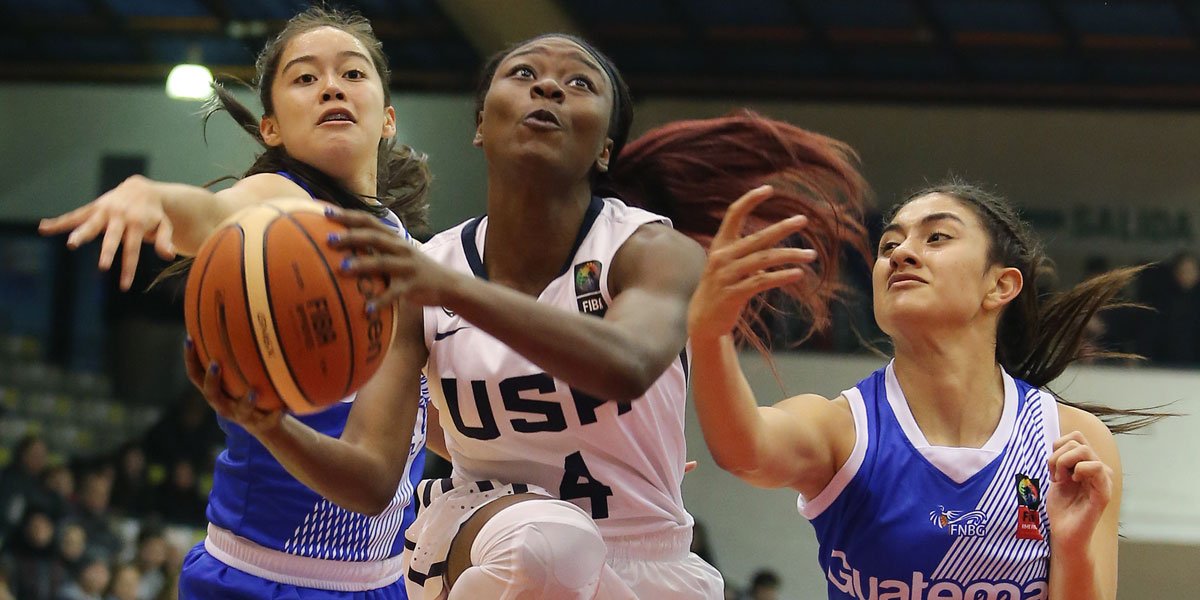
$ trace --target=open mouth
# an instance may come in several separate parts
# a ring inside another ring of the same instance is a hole
[[[553,113],[545,109],[540,109],[531,112],[525,116],[525,122],[551,128],[557,128],[561,127],[561,123],[558,117]]]
[[[338,122],[357,123],[353,116],[348,110],[342,109],[332,109],[322,114],[317,124],[321,124],[333,122]]]

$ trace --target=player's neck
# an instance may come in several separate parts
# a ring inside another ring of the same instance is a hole
[[[491,177],[488,184],[488,221],[483,258],[490,278],[495,282],[535,295],[559,275],[562,265],[568,260],[591,197],[590,185],[586,181],[560,186],[532,177]]]
[[[359,172],[352,177],[340,179],[340,183],[353,193],[365,199],[372,199],[377,196],[378,190],[376,169],[372,167],[368,170],[363,170]]]
[[[332,161],[322,164],[317,168],[353,194],[366,198],[374,198],[377,194],[377,167],[374,156],[369,157],[364,156],[352,161]]]
[[[934,336],[913,341],[897,341],[894,369],[914,418],[928,441],[934,446],[981,447],[993,434],[1003,411],[1004,393],[1001,371],[995,360],[995,338],[968,334],[952,336]]]

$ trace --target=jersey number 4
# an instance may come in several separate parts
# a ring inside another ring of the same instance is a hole
[[[591,510],[592,519],[603,519],[609,517],[607,498],[613,495],[612,488],[603,484],[592,477],[580,452],[578,451],[567,456],[564,465],[564,475],[560,485],[559,497],[564,500],[571,500],[583,498],[590,498]]]

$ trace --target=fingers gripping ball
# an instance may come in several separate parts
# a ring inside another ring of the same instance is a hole
[[[352,252],[328,247],[329,233],[344,233],[345,227],[326,218],[322,202],[279,199],[238,212],[218,228],[200,248],[188,278],[185,296],[185,323],[203,365],[217,360],[222,366],[222,384],[228,394],[239,398],[254,390],[259,407],[272,410],[284,406],[297,413],[314,412],[351,394],[369,379],[379,365],[394,333],[394,315],[391,305],[366,312],[367,297],[386,289],[386,281],[379,277],[344,274],[340,265]]]

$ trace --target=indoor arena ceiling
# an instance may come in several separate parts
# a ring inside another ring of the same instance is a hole
[[[482,57],[509,42],[545,30],[569,30],[587,37],[612,56],[628,78],[636,96],[681,95],[958,102],[1168,106],[1200,106],[1200,2],[1187,0],[444,0],[363,0],[338,3],[358,10],[371,19],[392,62],[396,90],[461,91],[471,89]],[[306,2],[291,0],[0,0],[0,81],[161,82],[172,65],[196,56],[215,71],[249,77],[255,50]]]

